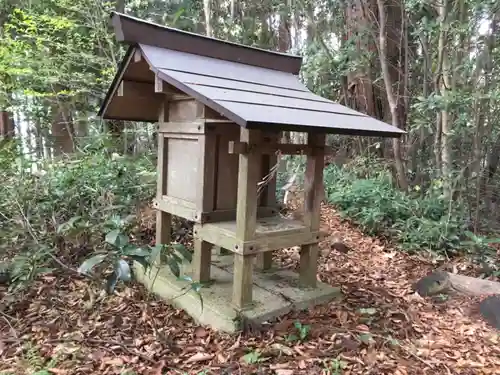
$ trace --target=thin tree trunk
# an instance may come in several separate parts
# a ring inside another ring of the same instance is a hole
[[[385,7],[384,0],[377,0],[379,16],[379,48],[378,48],[380,60],[387,98],[390,110],[392,122],[392,125],[398,128],[401,128],[398,106],[398,101],[395,97],[393,90],[393,84],[388,63],[387,56],[386,23]],[[402,159],[402,156],[400,139],[394,138],[392,142],[394,155],[395,166],[399,187],[404,190],[408,190],[408,184]]]
[[[438,6],[438,12],[440,23],[440,32],[438,44],[438,56],[440,56],[441,66],[441,78],[439,81],[439,91],[442,97],[446,100],[448,96],[448,92],[451,87],[450,74],[451,68],[448,55],[446,26],[448,13],[448,0],[442,0]],[[441,130],[440,134],[441,142],[440,146],[441,150],[441,166],[443,182],[443,192],[445,199],[451,198],[451,185],[450,183],[452,170],[450,129],[451,123],[451,117],[446,105],[441,111]]]
[[[212,37],[213,33],[211,21],[211,0],[203,0],[203,4],[205,21],[205,32],[207,36]]]

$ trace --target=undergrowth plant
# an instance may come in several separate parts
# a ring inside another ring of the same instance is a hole
[[[155,167],[149,155],[134,157],[113,157],[103,148],[95,147],[86,152],[79,153],[56,161],[33,162],[21,153],[19,147],[0,147],[0,178],[2,178],[2,193],[0,197],[0,261],[8,261],[10,265],[11,279],[15,285],[27,285],[40,273],[49,271],[48,266],[54,263],[54,257],[63,258],[71,262],[76,261],[78,257],[102,250],[103,239],[122,241],[123,235],[109,233],[119,225],[122,231],[129,234],[136,224],[137,207],[153,198],[156,185]],[[115,261],[119,265],[124,263]]]
[[[423,190],[416,186],[409,192],[402,192],[396,188],[391,174],[388,168],[367,158],[359,158],[345,166],[329,165],[324,169],[324,184],[327,200],[337,208],[343,218],[348,219],[360,226],[365,233],[389,238],[405,250],[411,252],[428,252],[450,257],[460,253],[466,253],[477,259],[482,258],[489,250],[489,260],[493,256],[490,244],[496,240],[474,237],[467,230],[466,210],[459,200],[451,202],[443,197],[439,181],[434,181]],[[287,170],[298,170],[303,174],[305,161],[305,157],[286,157],[283,162],[287,164]],[[278,193],[286,182],[290,172],[279,174],[277,178]]]

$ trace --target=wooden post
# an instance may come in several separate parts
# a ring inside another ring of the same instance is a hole
[[[255,235],[257,218],[257,184],[259,180],[261,167],[259,153],[254,150],[250,150],[249,154],[239,154],[239,161],[237,204],[236,237],[241,240],[247,241],[252,239]],[[236,308],[242,309],[252,304],[252,276],[254,255],[244,255],[234,254],[234,265],[233,294],[232,301]],[[242,128],[240,134],[240,141],[255,144],[259,142],[261,137],[260,131]]]
[[[194,237],[194,246],[193,269],[193,281],[203,283],[210,281],[210,277],[211,257],[212,244],[201,239]]]
[[[274,175],[262,192],[260,198],[260,206],[276,206],[276,176]],[[261,161],[262,159],[261,179],[267,176],[270,177],[271,169],[277,164],[277,155],[262,155]],[[256,258],[256,268],[263,271],[271,269],[273,252],[269,251],[263,253],[259,253]],[[272,134],[268,135],[266,134],[263,141],[267,143],[276,143],[279,139],[279,134]]]
[[[165,138],[162,133],[158,133],[158,146],[157,171],[158,175],[157,180],[157,194],[156,199],[159,201],[166,192],[166,188],[165,184],[167,172],[167,150]],[[156,245],[163,245],[171,243],[171,214],[157,209],[156,226]]]
[[[320,226],[320,211],[322,195],[321,190],[323,187],[324,149],[320,148],[315,148],[316,152],[312,155],[307,156],[307,161],[304,186],[305,190],[304,205],[304,224],[309,227],[311,231],[318,231]],[[316,287],[316,283],[318,252],[318,243],[301,245],[300,256],[299,277],[301,286],[306,287]],[[325,134],[318,134],[308,133],[308,145],[312,147],[325,145]]]

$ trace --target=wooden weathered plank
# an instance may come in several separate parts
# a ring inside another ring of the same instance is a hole
[[[158,137],[158,160],[157,164],[158,168],[157,187],[157,199],[160,198],[166,189],[165,178],[168,172],[167,155],[167,146],[165,138],[160,135]],[[156,244],[168,244],[171,240],[171,214],[167,212],[157,209],[156,222]]]
[[[320,96],[316,95],[309,91],[298,90],[281,88],[274,85],[272,81],[268,82],[265,84],[258,84],[237,80],[211,76],[201,75],[195,72],[185,72],[167,69],[160,69],[160,71],[168,75],[185,84],[206,86],[224,89],[229,89],[254,93],[268,94],[278,96],[292,98],[313,100],[319,102],[331,103],[331,101]]]
[[[218,164],[216,209],[219,210],[225,210],[236,209],[237,197],[238,170],[239,166],[239,156],[235,154],[228,154],[228,142],[231,140],[239,139],[239,126],[234,124],[229,126],[233,130],[237,130],[236,134],[223,134],[218,137]]]
[[[189,98],[173,100],[170,102],[169,113],[169,121],[174,122],[195,122],[198,118],[198,109],[200,105],[195,99]]]
[[[136,63],[140,62],[142,59],[142,54],[139,48],[136,48],[134,52],[133,62]]]
[[[334,102],[316,101],[312,93],[309,99],[278,96],[271,94],[267,94],[255,92],[242,91],[235,89],[231,89],[191,84],[185,84],[202,95],[216,101],[235,101],[239,103],[259,104],[264,103],[269,106],[301,109],[307,111],[319,111],[336,114],[345,114],[369,118],[366,115]]]
[[[160,199],[156,199],[154,203],[154,207],[162,211],[171,213],[176,216],[181,217],[187,220],[195,222],[201,222],[201,214],[195,207],[194,203],[184,201],[173,197],[164,196]],[[191,206],[186,205],[182,203],[191,203]]]
[[[194,240],[193,268],[193,276],[192,274],[193,281],[203,283],[210,281],[210,266],[211,256],[212,244],[209,243],[199,238],[195,237]]]
[[[261,171],[260,159],[261,155],[253,149],[250,153],[239,155],[238,188],[237,222],[236,235],[239,239],[245,240],[249,240],[255,237],[257,213],[257,184],[260,179],[260,169]],[[240,140],[243,142],[258,143],[261,138],[261,132],[257,130],[253,130],[241,129],[241,133]]]
[[[181,137],[175,138],[168,138],[168,144],[167,149],[169,169],[166,180],[166,194],[170,196],[182,199],[191,202],[196,202],[198,192],[199,176],[199,158],[203,156],[200,154],[199,143],[198,139],[181,139]]]
[[[261,181],[264,185],[259,192],[259,206],[268,206],[272,207],[276,206],[276,187],[277,155],[274,153],[270,154],[261,155]],[[256,264],[257,268],[261,270],[269,270],[272,266],[273,252],[264,252],[257,255]],[[267,146],[275,144],[279,139],[279,133],[263,133],[262,146]]]
[[[303,220],[305,225],[309,227],[312,232],[319,230],[320,224],[320,213],[323,183],[322,185],[324,162],[324,153],[318,148],[316,155],[308,155],[307,160],[304,187],[305,192],[304,207],[304,215]],[[317,273],[318,250],[318,243],[314,243],[301,246],[300,255],[299,278],[301,285],[305,287],[315,287],[317,281],[316,277]],[[312,147],[325,145],[325,134],[314,134],[308,133],[308,145]]]
[[[166,180],[168,172],[168,147],[167,140],[162,135],[158,135],[157,160],[157,198],[159,198],[166,193]]]
[[[214,102],[227,109],[241,118],[246,120],[246,126],[249,128],[258,128],[267,129],[275,123],[277,129],[286,129],[291,130],[292,126],[297,131],[302,131],[307,130],[307,127],[314,127],[328,133],[349,134],[358,134],[381,136],[391,136],[404,134],[404,132],[396,128],[385,123],[370,117],[346,115],[322,112],[291,108],[276,107],[263,104],[254,104],[224,101],[219,100]]]
[[[199,148],[198,155],[198,164],[199,182],[197,186],[197,202],[196,204],[199,211],[204,212],[210,212],[215,209],[216,191],[217,152],[216,148],[217,144],[215,134],[200,135],[198,141]]]
[[[252,304],[252,277],[254,256],[250,255],[246,255],[234,254],[233,258],[234,260],[233,290],[232,303],[237,309],[241,310],[246,308]]]
[[[324,150],[325,155],[330,155],[335,154],[334,150],[330,147],[320,146],[313,148],[307,145],[299,144],[291,144],[271,143],[250,145],[246,142],[234,141],[230,141],[228,147],[228,153],[233,154],[244,154],[248,153],[250,148],[258,150],[260,154],[273,155],[278,151],[284,155],[311,155],[319,148]]]
[[[295,74],[299,73],[302,58],[299,56],[261,49],[205,36],[167,27],[163,25],[156,24],[117,12],[113,12],[112,21],[117,39],[128,44],[143,43],[150,46],[154,46],[206,56],[212,58],[237,62],[244,61],[251,65],[284,71]]]
[[[260,160],[261,155],[257,152],[250,152],[249,154],[239,155],[238,184],[238,196],[236,227],[236,238],[245,241],[251,240],[255,237],[257,218],[257,205],[258,201],[257,190],[257,182],[259,181],[261,169]],[[233,303],[239,310],[244,308],[252,303],[252,279],[253,255],[244,255],[234,254]],[[240,140],[244,142],[258,142],[261,138],[261,132],[253,130],[241,129]]]
[[[194,72],[198,74],[229,79],[258,84],[270,84],[279,87],[303,91],[308,91],[306,87],[292,74],[282,72],[223,60],[210,58],[171,50],[163,49],[151,46],[141,45],[142,53],[151,65],[158,69],[160,68],[180,71],[183,72]]]
[[[205,124],[202,122],[159,122],[158,132],[163,133],[186,134],[205,134]]]

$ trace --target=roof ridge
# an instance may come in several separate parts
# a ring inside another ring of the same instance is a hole
[[[118,12],[112,11],[110,17],[114,28],[117,41],[134,45],[143,44],[209,57],[291,73],[296,75],[299,73],[302,62],[301,56],[284,53],[241,44],[186,31],[162,25]]]

